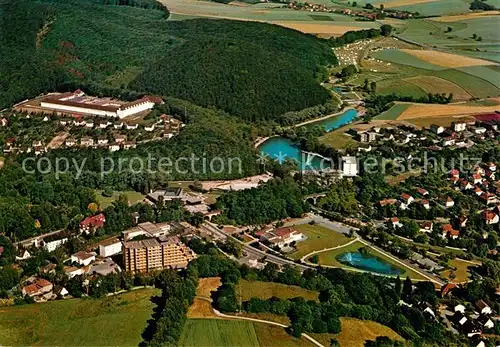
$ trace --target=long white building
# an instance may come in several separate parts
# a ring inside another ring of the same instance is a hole
[[[140,113],[152,109],[156,103],[162,103],[161,98],[146,96],[140,99],[130,102],[124,102],[108,98],[101,98],[86,96],[84,92],[80,90],[76,90],[75,92],[71,92],[58,94],[49,95],[40,102],[40,107],[48,111],[80,115],[92,115],[114,117],[122,118]]]

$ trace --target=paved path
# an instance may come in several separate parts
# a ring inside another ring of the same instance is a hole
[[[307,261],[308,258],[317,253],[319,253],[333,250],[345,247],[351,244],[360,240],[359,236],[347,243],[337,246],[320,250],[314,251],[307,254],[301,258],[301,261],[306,262],[304,263],[316,265]]]

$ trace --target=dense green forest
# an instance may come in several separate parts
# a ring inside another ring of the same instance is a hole
[[[185,99],[206,107],[214,107],[248,120],[262,120],[275,118],[288,111],[298,110],[329,101],[331,95],[316,82],[324,76],[325,66],[337,63],[327,41],[287,29],[269,24],[202,19],[168,23],[168,9],[152,0],[40,0],[0,0],[0,44],[2,51],[0,58],[0,108],[7,107],[18,101],[49,91],[72,89],[80,87],[99,95],[107,94],[110,88],[116,90],[112,93],[128,95],[132,92],[148,92]]]

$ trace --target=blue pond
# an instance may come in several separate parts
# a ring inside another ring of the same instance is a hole
[[[339,115],[335,116],[319,121],[315,122],[305,125],[307,127],[319,126],[323,126],[327,132],[329,132],[351,122],[355,119],[357,115],[357,111],[353,109],[350,109]]]
[[[285,159],[293,159],[299,163],[299,167],[303,170],[323,170],[331,167],[331,162],[328,160],[313,154],[302,152],[298,146],[288,139],[279,137],[273,137],[261,144],[258,148],[259,152],[273,160],[277,160],[281,162]],[[307,127],[322,126],[329,132],[354,120],[357,115],[357,110],[351,109],[339,115],[335,116],[319,121],[305,125]]]
[[[387,275],[399,275],[403,273],[401,269],[394,266],[385,260],[375,256],[368,254],[363,254],[359,252],[348,252],[338,255],[336,258],[340,263],[360,269],[376,273]]]

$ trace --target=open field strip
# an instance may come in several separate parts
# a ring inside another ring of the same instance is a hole
[[[406,6],[419,4],[423,4],[433,2],[438,2],[442,0],[393,0],[391,1],[377,2],[377,5],[382,4],[384,5],[384,8],[390,8]]]
[[[150,300],[152,296],[160,294],[160,290],[154,289],[140,289],[100,299],[68,299],[36,304],[0,308],[0,345],[17,345],[26,346],[30,345],[49,346],[126,346],[138,345],[142,339],[141,335],[153,312],[154,305]]]
[[[273,282],[251,281],[241,279],[238,285],[237,294],[242,302],[249,301],[252,297],[256,297],[260,299],[269,299],[273,297],[277,297],[283,299],[291,299],[297,297],[302,297],[308,300],[313,300],[317,301],[319,293],[315,291],[308,290],[301,287],[288,285]]]
[[[434,65],[451,68],[467,67],[471,66],[475,66],[496,65],[496,63],[480,59],[463,56],[455,54],[448,53],[432,50],[423,50],[401,49],[401,51],[412,55],[424,61]]]
[[[375,117],[374,119],[377,120],[396,120],[409,106],[408,104],[400,103],[395,103],[391,108]]]
[[[473,97],[464,89],[456,84],[444,79],[438,77],[432,76],[417,76],[403,79],[403,80],[415,85],[422,89],[428,93],[439,93],[439,94],[444,92],[448,93],[452,93],[455,100],[468,100]]]
[[[500,109],[500,106],[471,106],[460,104],[461,105],[451,104],[444,105],[438,104],[414,104],[410,103],[408,108],[398,117],[398,120],[407,120],[415,118],[430,118],[440,116],[456,116],[471,115],[485,113],[490,113]]]
[[[450,22],[454,22],[485,17],[497,16],[500,15],[500,11],[484,11],[482,12],[475,12],[464,14],[435,17],[428,19],[430,20],[438,22],[442,22],[446,23]]]

